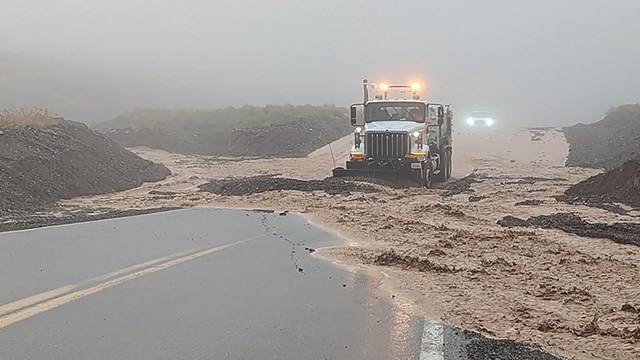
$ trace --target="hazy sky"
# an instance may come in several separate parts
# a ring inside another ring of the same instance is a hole
[[[421,79],[429,89],[426,95],[436,101],[453,102],[458,117],[474,109],[492,109],[505,121],[536,125],[565,124],[598,120],[609,105],[640,102],[640,1],[636,0],[405,0],[235,0],[231,1],[209,0],[0,0],[0,49],[46,55],[74,63],[92,64],[120,74],[136,74],[136,81],[148,81],[154,84],[150,92],[158,96],[142,105],[209,108],[230,105],[279,103],[348,105],[361,99],[361,80],[365,78],[398,82]]]

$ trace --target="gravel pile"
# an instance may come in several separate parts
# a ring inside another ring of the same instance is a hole
[[[597,206],[602,204],[618,202],[637,207],[640,207],[640,159],[635,159],[627,162],[617,168],[605,173],[599,174],[574,185],[565,191],[564,196],[558,198],[564,201],[574,203],[580,203]]]
[[[322,180],[302,180],[269,176],[253,176],[255,177],[236,178],[230,179],[214,180],[198,186],[200,190],[226,196],[241,196],[271,191],[286,190],[294,190],[306,192],[319,191],[323,191],[329,194],[340,195],[348,195],[352,192],[360,192],[367,193],[378,192],[378,189],[372,185],[354,182],[336,178],[329,178]]]
[[[507,216],[497,222],[504,227],[537,227],[549,229],[556,229],[586,237],[610,239],[618,243],[635,245],[640,246],[640,223],[614,223],[610,224],[602,223],[590,223],[584,220],[580,216],[570,213],[556,213],[558,214],[535,216],[526,220],[511,216]]]
[[[29,211],[49,205],[58,200],[84,195],[99,194],[125,190],[140,186],[143,182],[160,181],[171,173],[165,166],[145,160],[118,145],[107,138],[90,130],[86,125],[69,121],[61,121],[57,124],[46,126],[18,126],[8,125],[0,126],[0,213],[11,211]]]

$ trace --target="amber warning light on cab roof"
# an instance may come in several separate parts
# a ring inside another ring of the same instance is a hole
[[[390,90],[394,89],[398,89],[401,93],[406,92],[412,92],[412,98],[415,100],[420,100],[420,96],[418,92],[422,87],[420,83],[416,82],[411,83],[406,85],[391,85],[385,82],[381,82],[379,83],[371,83],[370,87],[375,91],[379,93],[374,96],[376,100],[388,99],[388,94]],[[365,86],[369,83],[365,80],[364,82]]]

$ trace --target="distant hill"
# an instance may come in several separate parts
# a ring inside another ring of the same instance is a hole
[[[94,129],[102,132],[118,143],[126,147],[143,146],[179,153],[221,156],[292,157],[304,156],[321,147],[348,134],[352,129],[347,116],[347,109],[330,105],[318,106],[269,105],[264,107],[248,106],[209,110],[136,110],[125,113],[112,120],[94,125]]]

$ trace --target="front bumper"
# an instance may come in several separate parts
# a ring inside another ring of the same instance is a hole
[[[340,167],[333,170],[333,177],[379,177],[398,176],[402,177],[420,175],[422,168],[422,161],[418,159],[388,159],[378,160],[369,159],[360,161],[346,161],[346,169]]]

